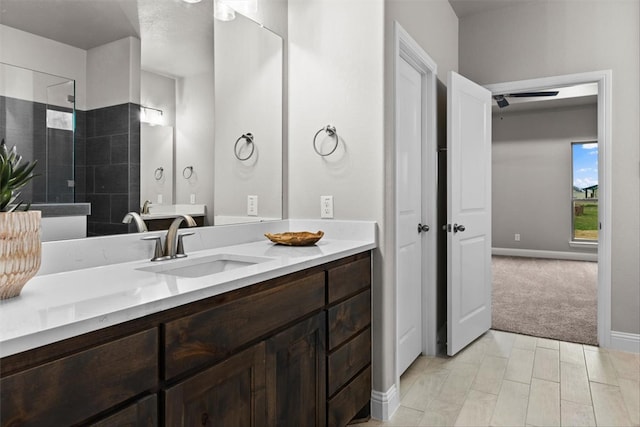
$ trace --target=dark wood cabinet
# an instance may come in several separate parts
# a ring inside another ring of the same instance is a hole
[[[98,427],[123,426],[344,426],[357,414],[367,413],[371,391],[371,257],[368,252],[263,282],[0,359],[0,426],[87,425]]]
[[[322,312],[306,320],[267,340],[267,417],[269,426],[325,426],[326,406],[325,319]]]
[[[121,410],[99,421],[88,424],[91,427],[154,427],[158,426],[158,402],[157,395],[153,395],[145,397]]]
[[[166,411],[165,424],[172,427],[195,426],[238,426],[257,427],[266,425],[265,372],[265,344],[260,343],[229,358],[215,366],[211,367],[168,389],[165,393],[165,405]]]

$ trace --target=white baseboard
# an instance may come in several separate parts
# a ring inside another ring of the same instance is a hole
[[[380,392],[372,389],[371,402],[371,416],[375,419],[384,421],[388,421],[395,412],[400,407],[400,399],[395,384],[386,392]]]
[[[591,261],[598,262],[598,257],[597,253],[566,252],[558,251],[535,250],[511,248],[492,248],[492,255],[509,256],[540,258],[558,259],[584,261]]]
[[[636,334],[628,333],[623,332],[611,331],[610,337],[610,348],[623,351],[636,353],[640,353],[640,334]]]

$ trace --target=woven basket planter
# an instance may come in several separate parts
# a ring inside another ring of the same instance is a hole
[[[41,263],[41,244],[40,233],[41,211],[29,211],[25,212],[0,212],[0,300],[18,296],[25,284],[37,273]]]

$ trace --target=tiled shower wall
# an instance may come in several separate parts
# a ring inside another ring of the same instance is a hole
[[[40,159],[36,171],[40,175],[22,190],[22,200],[53,203],[91,202],[91,214],[88,218],[87,231],[89,236],[126,233],[134,230],[132,225],[122,224],[122,219],[128,211],[139,211],[140,189],[140,138],[139,105],[129,103],[87,111],[76,111],[75,145],[71,137],[71,131],[46,128],[46,104],[0,96],[0,138],[4,138],[9,147],[15,145],[26,160]],[[75,193],[68,188],[67,181],[75,179]],[[50,188],[47,196],[46,188],[47,182]]]
[[[88,217],[88,236],[128,233],[134,225],[123,224],[122,219],[127,212],[132,211],[139,212],[140,188],[140,138],[139,105],[127,103],[78,113],[78,125],[84,120],[84,129],[77,129],[76,150],[76,174],[78,178],[85,177],[84,201],[91,203],[92,214]]]

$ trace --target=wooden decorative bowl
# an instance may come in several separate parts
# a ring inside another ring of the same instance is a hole
[[[322,238],[324,234],[323,230],[316,233],[306,232],[288,232],[272,234],[270,233],[265,233],[265,236],[274,243],[291,246],[309,246],[314,244]]]

